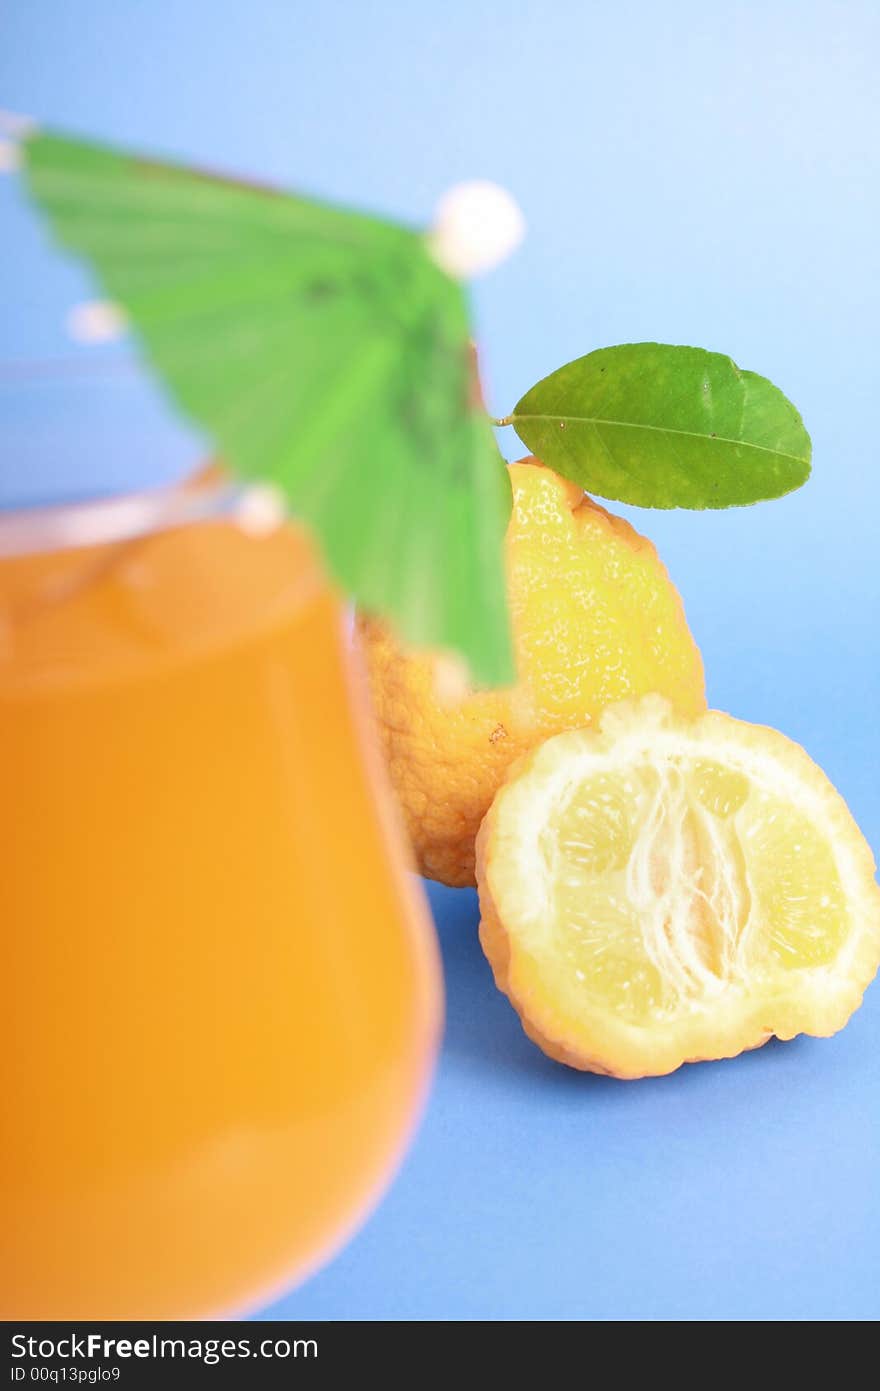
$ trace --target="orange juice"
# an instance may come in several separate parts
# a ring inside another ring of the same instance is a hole
[[[0,977],[3,1220],[0,1224],[0,1318],[172,1318],[240,1311],[307,1271],[336,1247],[380,1190],[403,1147],[426,1084],[441,1015],[438,966],[421,901],[398,860],[395,832],[364,738],[340,606],[302,534],[290,524],[257,538],[222,517],[71,549],[41,549],[38,513],[29,546],[4,547],[4,517],[0,513],[0,856],[0,908],[6,950]]]

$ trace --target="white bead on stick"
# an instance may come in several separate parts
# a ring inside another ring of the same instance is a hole
[[[18,141],[0,136],[0,173],[11,173],[17,171],[21,166],[21,155]]]
[[[74,341],[85,344],[97,344],[115,341],[124,336],[128,328],[127,318],[122,307],[111,301],[94,300],[81,303],[72,307],[67,316],[66,325],[68,333]]]
[[[510,255],[522,241],[525,233],[525,220],[519,205],[507,190],[490,181],[474,180],[457,184],[445,194],[437,206],[433,223],[428,235],[428,244],[433,259],[449,274],[460,279],[470,278],[494,268]]]
[[[17,172],[21,168],[22,160],[20,142],[37,129],[36,124],[31,117],[0,109],[0,174]]]
[[[286,515],[286,504],[284,494],[272,484],[257,484],[245,487],[236,503],[234,513],[235,520],[240,529],[252,536],[261,536],[270,534],[284,523]]]
[[[17,139],[23,139],[35,133],[38,128],[37,122],[34,118],[24,114],[0,109],[0,129],[4,134]]]

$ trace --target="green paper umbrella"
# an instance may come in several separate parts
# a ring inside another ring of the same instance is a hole
[[[426,238],[409,229],[260,186],[230,180],[41,132],[25,142],[25,177],[62,244],[91,262],[107,294],[123,308],[176,405],[210,434],[226,461],[240,476],[274,481],[320,539],[330,570],[359,604],[387,616],[407,640],[459,651],[480,683],[503,684],[514,677],[503,572],[503,539],[510,508],[510,487],[475,380],[468,309],[462,287],[433,260]]]

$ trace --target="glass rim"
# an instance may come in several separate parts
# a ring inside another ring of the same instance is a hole
[[[243,531],[257,535],[276,529],[287,515],[282,494],[271,485],[241,483],[222,479],[198,483],[191,475],[180,481],[152,488],[63,503],[46,503],[0,511],[0,558],[118,543],[204,521],[225,520],[238,525]]]

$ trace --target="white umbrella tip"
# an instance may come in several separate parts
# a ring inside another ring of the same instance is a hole
[[[80,303],[72,307],[67,316],[66,325],[69,336],[75,341],[84,344],[97,344],[115,341],[125,335],[129,323],[122,307],[111,301],[94,300]]]
[[[35,133],[38,128],[37,122],[30,116],[0,108],[0,132],[7,136],[19,139],[23,139]]]
[[[472,180],[455,185],[441,199],[435,211],[434,221],[427,237],[432,257],[449,274],[457,278],[469,278],[494,268],[510,255],[522,241],[525,233],[525,220],[519,205],[509,192],[497,184],[486,180]]]
[[[249,535],[257,537],[270,534],[283,524],[286,514],[285,496],[280,489],[271,484],[257,484],[245,488],[237,501],[234,514],[235,520],[240,529]]]
[[[0,173],[13,173],[21,169],[22,159],[20,143],[36,130],[36,124],[30,117],[0,109]]]
[[[17,141],[0,136],[0,173],[13,173],[21,167],[21,154],[19,145]]]

